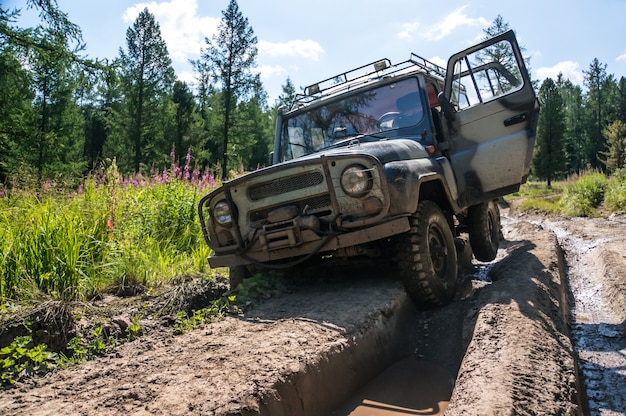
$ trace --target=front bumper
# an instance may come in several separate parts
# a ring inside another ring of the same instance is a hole
[[[252,264],[261,264],[271,268],[271,262],[288,259],[295,259],[312,254],[327,252],[343,248],[350,247],[389,237],[409,231],[410,226],[408,217],[400,217],[359,230],[326,236],[320,236],[312,231],[304,229],[299,229],[293,233],[293,238],[299,238],[298,244],[277,250],[264,250],[261,242],[256,243],[243,253],[213,255],[207,259],[212,268],[219,267],[229,267]]]

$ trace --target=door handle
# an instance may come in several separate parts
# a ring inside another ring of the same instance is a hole
[[[509,118],[505,120],[504,121],[504,125],[508,127],[509,126],[523,122],[527,121],[529,117],[529,113],[522,113]]]

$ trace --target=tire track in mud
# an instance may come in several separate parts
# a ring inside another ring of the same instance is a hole
[[[626,220],[615,217],[607,219],[547,219],[536,220],[532,222],[554,233],[566,254],[570,301],[572,334],[580,375],[586,398],[586,413],[592,416],[609,416],[626,415],[626,298],[626,233]]]
[[[391,377],[392,370],[386,370],[359,392],[345,405],[331,414],[355,416],[426,414],[467,415],[515,414],[520,415],[554,414],[581,415],[573,347],[568,333],[566,316],[567,302],[563,300],[563,263],[554,235],[526,222],[509,226],[508,240],[504,242],[496,260],[490,263],[475,263],[475,268],[466,278],[455,302],[442,308],[420,312],[414,316],[415,324],[411,337],[415,343],[413,354],[435,369],[429,370],[416,368],[409,377]],[[440,388],[434,393],[423,387],[428,382]],[[395,365],[410,366],[406,360]],[[448,390],[449,396],[440,393]]]

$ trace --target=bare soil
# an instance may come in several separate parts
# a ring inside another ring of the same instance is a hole
[[[474,262],[466,274],[455,301],[447,307],[424,311],[413,307],[393,274],[364,270],[340,277],[323,277],[272,296],[240,315],[232,315],[177,336],[167,319],[146,314],[139,322],[144,332],[137,340],[120,344],[111,354],[20,383],[13,389],[0,391],[0,407],[2,415],[188,415],[360,415],[364,414],[529,415],[626,415],[626,356],[625,217],[567,220],[503,212],[504,240],[496,260],[487,264]],[[129,316],[146,306],[128,304],[114,313]],[[103,300],[94,309],[111,305]]]
[[[591,415],[626,415],[626,217],[622,215],[611,215],[607,218],[531,218],[532,222],[554,233],[566,255],[568,291],[570,302],[572,337],[575,347],[585,400],[586,411]]]

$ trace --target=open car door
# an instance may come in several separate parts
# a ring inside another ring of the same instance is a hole
[[[456,178],[459,195],[458,203],[460,207],[465,207],[516,191],[526,180],[529,173],[535,137],[539,107],[533,87],[513,31],[508,31],[454,55],[448,60],[443,100],[448,101],[441,106],[448,110],[446,114],[450,128],[450,144],[448,153]]]

